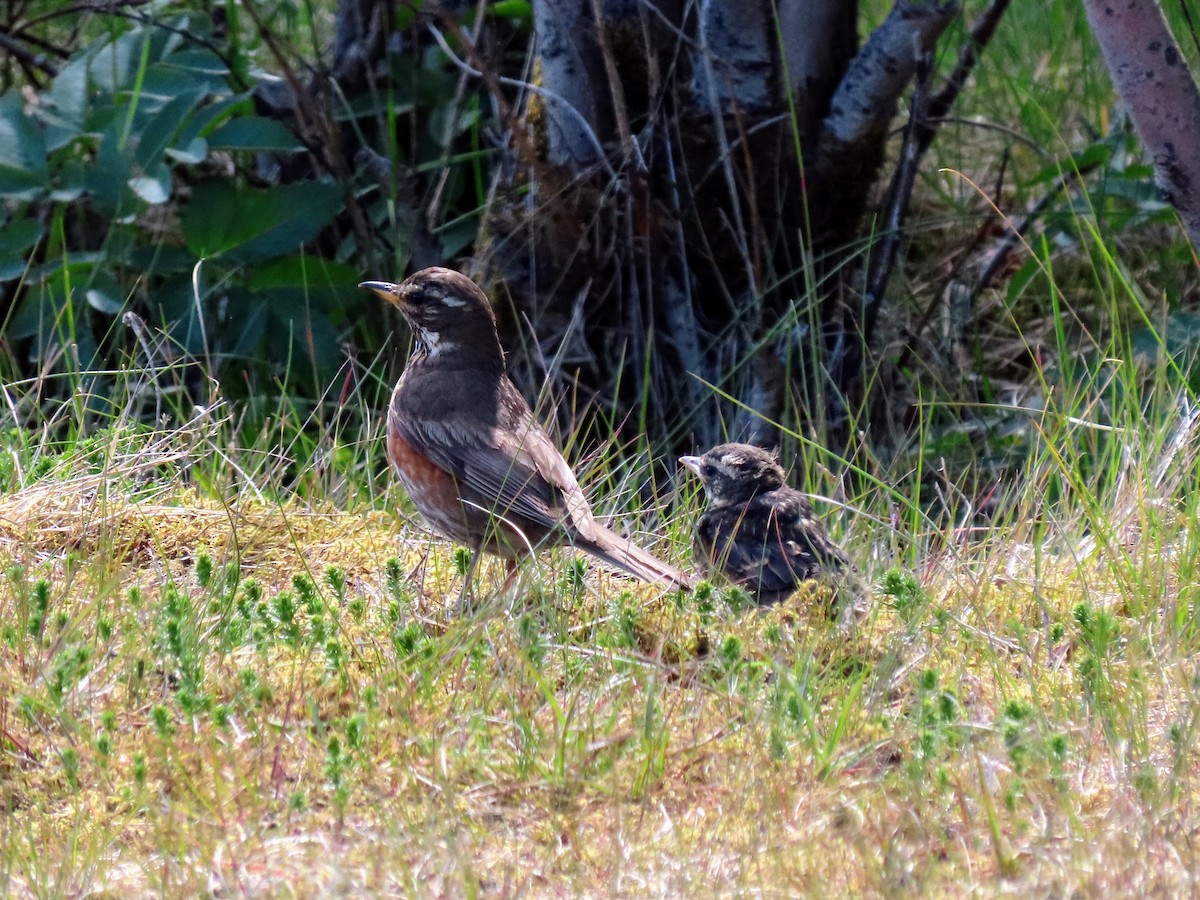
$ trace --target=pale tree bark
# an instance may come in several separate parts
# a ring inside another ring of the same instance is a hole
[[[604,68],[594,33],[594,22],[589,12],[590,4],[577,0],[538,0],[533,6],[542,81],[553,93],[540,97],[547,123],[550,163],[578,171],[600,162],[596,136],[605,134],[611,117],[605,107]]]
[[[857,0],[780,0],[777,4],[778,26],[781,37],[786,74],[800,122],[809,121],[823,116],[833,89],[844,73],[847,63],[854,55],[857,45]]]
[[[1117,89],[1142,140],[1153,157],[1157,183],[1168,201],[1176,208],[1194,246],[1200,251],[1200,92],[1155,0],[1085,0],[1087,15]]]
[[[778,67],[774,62],[775,38],[773,16],[766,5],[738,0],[702,0],[699,7],[699,49],[694,78],[694,91],[699,104],[711,114],[728,114],[738,111],[755,112],[769,108],[778,101]]]
[[[856,144],[872,134],[888,127],[895,116],[897,99],[911,80],[919,58],[932,47],[959,10],[957,3],[899,1],[893,8],[886,19],[873,33],[850,67],[834,95],[831,112],[824,125],[825,136],[840,145]]]

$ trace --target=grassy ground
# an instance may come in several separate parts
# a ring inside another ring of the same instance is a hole
[[[556,553],[531,566],[515,601],[491,600],[472,616],[451,616],[463,559],[404,516],[400,491],[340,506],[249,477],[266,454],[234,445],[220,423],[155,435],[116,424],[63,446],[12,441],[0,514],[2,796],[0,886],[7,894],[119,896],[389,891],[456,894],[776,894],[1182,892],[1193,888],[1197,727],[1193,423],[1163,402],[1159,430],[1120,420],[1098,429],[1079,400],[1030,415],[1030,451],[998,520],[968,528],[930,518],[937,504],[906,501],[920,480],[864,489],[832,523],[877,587],[869,618],[848,632],[831,625],[807,593],[771,610],[746,609],[718,590],[667,596]],[[686,524],[693,499],[686,490],[646,544],[686,564]],[[481,599],[502,580],[497,564],[482,572]]]

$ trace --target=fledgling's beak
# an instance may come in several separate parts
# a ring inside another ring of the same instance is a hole
[[[368,290],[397,307],[401,306],[399,291],[399,285],[393,283],[373,281],[367,281],[359,284],[360,288]]]
[[[696,456],[683,456],[679,458],[679,462],[699,477],[701,473],[701,458]]]

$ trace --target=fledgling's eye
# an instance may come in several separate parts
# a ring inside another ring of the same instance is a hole
[[[716,466],[710,463],[707,463],[702,466],[702,474],[706,477],[711,477],[715,475],[717,471]]]

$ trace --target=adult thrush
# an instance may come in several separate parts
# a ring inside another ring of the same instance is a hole
[[[507,374],[493,310],[484,292],[466,276],[446,268],[422,269],[399,284],[368,281],[360,285],[396,306],[411,326],[416,346],[392,394],[387,417],[387,452],[400,480],[416,507],[434,530],[474,551],[462,590],[465,598],[481,550],[507,559],[510,579],[519,560],[551,545],[569,544],[642,580],[689,588],[693,579],[597,523],[572,470]]]

